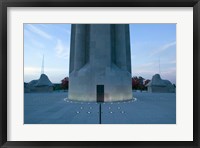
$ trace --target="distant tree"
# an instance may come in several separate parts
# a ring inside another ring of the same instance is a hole
[[[146,83],[150,81],[151,80],[145,81],[144,81],[145,79],[143,77],[139,76],[140,77],[135,76],[133,77],[132,78],[132,89],[138,90],[142,90],[140,91],[148,89],[145,87],[145,83],[146,81]]]
[[[143,84],[143,82],[144,78],[140,76],[137,78],[139,79],[139,83],[142,84]]]
[[[62,90],[61,84],[59,83],[54,83],[54,86],[53,87],[55,91],[60,90]]]
[[[139,85],[139,80],[137,76],[136,76],[132,78],[132,89],[138,89]]]
[[[146,86],[150,81],[151,80],[147,79],[144,81],[144,86],[146,91],[147,90],[147,86]]]
[[[144,82],[144,78],[140,76],[139,76],[138,80],[139,78],[139,90],[141,90],[141,91],[145,89]]]
[[[144,85],[146,86],[150,81],[151,80],[147,79],[144,81]]]
[[[70,78],[66,77],[62,80],[61,81],[61,85],[62,89],[68,89],[69,81],[69,79]]]

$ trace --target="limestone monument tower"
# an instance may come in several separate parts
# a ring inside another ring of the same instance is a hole
[[[71,29],[70,61],[69,80],[69,89],[68,98],[72,100],[89,101],[105,102],[112,101],[119,101],[132,99],[131,66],[130,41],[129,24],[72,24]]]

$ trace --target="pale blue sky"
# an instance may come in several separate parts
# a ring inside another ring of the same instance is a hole
[[[42,57],[44,53],[44,73],[48,75],[49,79],[54,83],[59,83],[64,77],[68,76],[69,66],[70,33],[71,25],[67,24],[24,24],[24,81],[28,82],[34,79],[38,79],[41,73]],[[172,83],[176,83],[176,24],[130,24],[131,49],[132,71],[132,76],[141,76],[147,79],[151,79],[154,74],[159,72],[159,59],[160,61],[160,73],[162,78],[170,80]]]

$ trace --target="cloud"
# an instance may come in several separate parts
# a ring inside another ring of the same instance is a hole
[[[139,69],[135,69],[134,71],[133,69],[133,74],[138,75],[146,75],[146,74],[150,75],[154,75],[156,73],[155,70],[151,70]]]
[[[28,38],[29,38],[33,35],[32,34],[27,28],[24,28],[24,35],[25,39]]]
[[[172,61],[163,62],[161,61],[162,66],[164,64],[170,65],[168,64],[176,64],[176,60],[170,60]]]
[[[145,77],[150,78],[156,73],[158,73],[157,66],[155,62],[148,62],[150,63],[146,63],[135,66],[132,67],[132,75],[141,76]]]
[[[56,47],[55,48],[56,52],[56,56],[60,58],[68,59],[69,57],[69,49],[65,46],[63,44],[61,40],[59,39],[57,39]]]
[[[161,71],[163,75],[171,75],[172,73],[172,75],[176,74],[176,68],[168,68],[168,69]]]
[[[50,40],[53,39],[53,38],[54,37],[49,34],[38,28],[33,25],[29,24],[28,27],[30,31],[39,35],[40,36]]]
[[[24,67],[24,74],[27,75],[36,75],[40,74],[41,70],[41,68],[33,67]]]
[[[44,44],[41,42],[35,41],[37,40],[32,39],[31,42],[34,46],[34,47],[41,48],[41,49],[45,48]]]
[[[144,68],[152,66],[155,66],[157,64],[154,62],[148,62],[150,63],[146,63],[139,65],[140,68]]]
[[[147,69],[151,69],[157,67],[158,63],[154,62],[146,62],[148,63],[139,64],[135,65],[137,64],[132,65],[132,69],[140,70]]]
[[[27,75],[37,75],[39,77],[41,73],[41,67],[34,67],[28,66],[30,67],[24,67],[24,74]],[[53,74],[58,73],[65,73],[69,70],[66,68],[53,68],[45,67],[44,69],[45,73],[55,73]]]
[[[153,51],[150,55],[151,56],[153,56],[162,52],[165,51],[171,47],[176,45],[176,44],[175,40],[174,42],[170,42],[170,43],[164,45],[158,49]]]

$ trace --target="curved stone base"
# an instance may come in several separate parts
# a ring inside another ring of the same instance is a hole
[[[97,101],[97,85],[104,85],[104,102],[119,101],[128,100],[132,99],[131,75],[129,72],[121,70],[115,66],[112,66],[112,68],[106,68],[105,73],[98,73],[89,66],[84,66],[81,70],[72,72],[70,75],[69,88],[69,92],[68,97],[70,100],[85,101]]]

